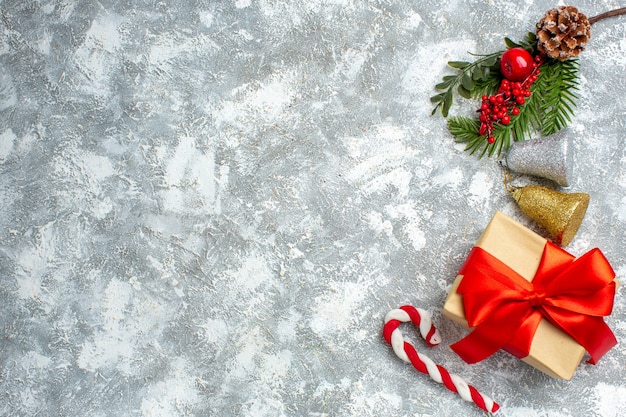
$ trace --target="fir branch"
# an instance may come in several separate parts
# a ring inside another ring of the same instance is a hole
[[[531,85],[531,94],[523,105],[519,106],[520,111],[518,115],[511,117],[510,122],[506,125],[498,123],[494,125],[493,133],[494,143],[489,143],[486,137],[478,133],[479,122],[469,118],[454,117],[449,121],[448,127],[457,142],[466,143],[466,150],[471,154],[478,153],[479,157],[499,155],[508,149],[513,142],[525,140],[531,138],[533,134],[539,131],[544,135],[549,135],[565,127],[570,123],[577,97],[575,92],[578,88],[578,64],[577,60],[560,61],[556,60],[549,60],[542,65],[536,82]]]
[[[479,123],[477,120],[466,117],[453,117],[448,119],[448,129],[457,142],[466,144],[465,150],[471,154],[478,153],[479,159],[486,155],[490,156],[499,155],[510,147],[512,142],[524,140],[531,137],[533,133],[539,129],[542,120],[541,101],[534,91],[523,106],[519,106],[520,112],[517,116],[511,118],[511,122],[507,125],[499,124],[495,124],[493,133],[494,143],[489,143],[486,137],[478,133]],[[531,91],[537,88],[533,85]]]
[[[487,143],[484,137],[478,133],[479,123],[477,120],[468,117],[458,116],[448,118],[448,128],[457,143],[466,143],[465,151],[469,151],[471,155],[478,150],[480,150],[483,145]]]
[[[536,132],[541,124],[541,116],[540,101],[533,85],[531,87],[532,95],[528,97],[524,105],[519,107],[520,111],[519,115],[511,118],[511,122],[507,125],[497,124],[495,126],[493,135],[495,139],[494,143],[490,145],[489,156],[498,155],[509,148],[512,142],[522,141],[531,137],[534,132]]]
[[[481,126],[479,121],[468,117],[451,117],[448,121],[448,128],[457,143],[465,143],[465,150],[471,154],[478,153],[479,157],[498,155],[507,150],[513,142],[529,139],[535,132],[540,132],[544,135],[549,135],[567,126],[571,121],[576,105],[577,96],[575,92],[578,88],[578,60],[561,61],[550,59],[542,63],[535,82],[530,85],[531,95],[527,97],[524,104],[518,106],[519,112],[505,123],[493,123],[493,129],[486,136],[479,133]],[[432,114],[440,110],[443,116],[447,118],[455,90],[464,98],[477,98],[483,95],[492,95],[499,87],[503,77],[499,70],[499,61],[502,51],[487,55],[480,55],[474,63],[463,61],[451,61],[447,65],[460,71],[457,75],[445,75],[443,81],[434,87],[442,92],[430,98],[436,104]],[[537,39],[535,33],[529,32],[524,40],[518,43],[505,38],[507,48],[522,47],[532,54],[536,53]]]
[[[542,67],[541,77],[538,81],[540,89],[540,108],[542,117],[540,129],[543,135],[550,135],[566,127],[571,121],[576,105],[576,101],[578,97],[575,92],[578,88],[578,74],[579,64],[577,59],[563,61],[551,60],[545,63]]]

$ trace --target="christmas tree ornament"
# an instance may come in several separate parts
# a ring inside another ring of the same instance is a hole
[[[531,54],[526,50],[520,47],[516,47],[507,50],[502,55],[500,59],[500,70],[505,78],[510,81],[523,81],[531,75],[535,66],[534,60]]]
[[[520,187],[507,186],[508,190],[522,211],[539,225],[546,230],[553,241],[561,246],[567,246],[572,240],[582,222],[588,207],[590,196],[585,193],[564,193],[542,186],[532,184]]]
[[[430,347],[441,343],[441,338],[437,329],[433,326],[430,314],[424,310],[406,305],[388,312],[384,319],[383,336],[386,342],[393,347],[394,353],[406,363],[410,363],[420,372],[428,375],[435,381],[442,384],[451,391],[457,393],[466,401],[472,402],[484,411],[495,413],[499,410],[500,406],[489,397],[481,393],[474,387],[455,374],[451,374],[443,367],[437,364],[426,356],[416,351],[415,347],[404,339],[399,329],[400,324],[411,321],[419,327],[422,336]]]
[[[516,173],[530,175],[545,178],[553,181],[560,186],[565,187],[569,187],[569,180],[572,176],[572,171],[573,159],[571,149],[571,142],[570,138],[567,134],[567,129],[552,136],[543,138],[513,143],[507,152],[504,162],[505,166],[510,170]]]
[[[523,41],[517,42],[505,37],[506,50],[483,55],[472,54],[478,58],[474,61],[450,61],[447,65],[457,72],[453,75],[446,75],[434,88],[440,92],[430,98],[434,106],[433,115],[439,110],[444,117],[448,117],[455,92],[465,99],[482,99],[477,118],[455,116],[448,118],[448,128],[457,142],[465,144],[465,150],[482,156],[502,155],[514,142],[526,140],[538,133],[542,136],[548,136],[566,127],[572,118],[578,97],[576,91],[579,85],[579,64],[577,58],[590,38],[592,25],[604,18],[626,14],[626,7],[614,10],[589,18],[572,6],[561,6],[547,11],[536,25],[536,31],[528,33]]]

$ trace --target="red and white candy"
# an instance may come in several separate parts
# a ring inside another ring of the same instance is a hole
[[[430,347],[441,343],[441,336],[432,323],[430,314],[425,310],[409,306],[403,306],[398,309],[391,310],[385,317],[385,322],[383,330],[383,337],[392,347],[397,356],[407,363],[411,363],[418,371],[428,375],[438,383],[443,383],[446,388],[459,394],[463,399],[474,403],[480,408],[488,412],[496,413],[500,407],[489,397],[481,393],[475,388],[467,383],[456,374],[451,374],[443,367],[435,363],[429,358],[417,352],[413,345],[405,341],[399,329],[401,323],[412,321],[419,329],[422,336]]]

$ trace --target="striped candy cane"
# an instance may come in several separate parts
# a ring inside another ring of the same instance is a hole
[[[409,306],[403,306],[398,309],[391,310],[385,317],[385,322],[383,330],[383,337],[392,347],[397,356],[407,363],[411,363],[418,371],[428,375],[438,383],[443,383],[450,391],[458,393],[463,399],[474,403],[480,408],[488,412],[496,413],[500,407],[489,397],[481,393],[475,388],[467,383],[456,374],[451,374],[443,367],[435,363],[429,358],[417,352],[413,345],[405,341],[399,329],[401,323],[412,321],[419,329],[422,336],[430,348],[442,342],[439,332],[432,323],[430,314],[425,310]]]

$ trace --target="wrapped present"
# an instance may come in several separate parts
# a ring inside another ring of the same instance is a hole
[[[587,350],[590,356],[589,363],[595,363],[618,342],[603,318],[611,314],[616,288],[615,273],[600,250],[595,248],[577,259],[559,247],[500,212],[496,213],[468,256],[455,280],[444,306],[444,316],[473,330],[466,337],[450,346],[469,364],[481,361],[501,349],[505,350],[552,377],[570,380]]]

